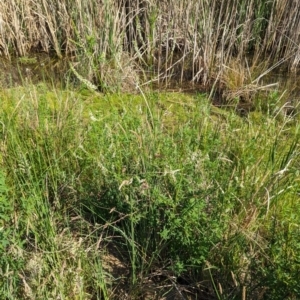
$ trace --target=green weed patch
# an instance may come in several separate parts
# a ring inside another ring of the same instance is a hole
[[[187,290],[196,297],[203,296],[203,286],[217,299],[240,299],[245,292],[250,299],[292,299],[300,295],[298,282],[299,272],[299,215],[298,211],[299,185],[299,128],[297,116],[277,118],[263,111],[250,112],[247,117],[239,117],[234,111],[217,109],[202,95],[191,96],[178,93],[148,93],[140,95],[84,93],[49,88],[44,85],[32,86],[3,90],[0,95],[1,153],[0,199],[1,203],[1,270],[3,278],[0,294],[7,298],[118,299],[124,292],[132,299],[137,299],[149,292],[149,281],[153,299],[176,292],[184,281]]]

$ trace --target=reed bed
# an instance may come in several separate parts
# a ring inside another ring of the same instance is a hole
[[[22,86],[11,86],[0,91],[0,251],[0,299],[176,299],[296,299],[300,298],[299,275],[299,190],[299,104],[285,101],[286,94],[273,90],[274,84],[261,84],[261,78],[271,70],[284,64],[292,71],[296,71],[299,63],[299,5],[297,1],[219,0],[206,1],[80,0],[47,1],[11,0],[0,4],[0,50],[2,55],[18,62],[16,73],[24,69],[27,73]],[[58,57],[50,76],[62,74],[67,81],[63,88],[33,79],[36,67],[42,69],[42,63],[29,55],[41,52]],[[178,84],[186,81],[208,87],[210,94],[191,95],[176,93],[147,92],[143,86],[153,82],[166,85],[175,80]],[[219,109],[211,100],[218,97],[236,110]],[[140,95],[98,92],[115,92],[120,91],[138,91]],[[88,89],[73,89],[72,83],[83,85]]]
[[[255,0],[247,1],[230,0],[225,2],[217,0],[209,1],[176,1],[112,0],[74,1],[66,0],[42,1],[12,0],[2,4],[0,8],[0,47],[2,55],[11,56],[25,56],[35,51],[41,51],[54,54],[59,57],[67,56],[77,63],[78,71],[88,80],[92,80],[104,89],[108,86],[118,86],[122,80],[134,72],[138,75],[130,79],[127,85],[133,85],[150,76],[160,82],[173,78],[181,81],[208,83],[220,74],[233,56],[241,59],[250,54],[254,62],[257,58],[267,60],[270,65],[285,62],[290,69],[296,71],[299,64],[300,51],[299,49],[300,3],[296,1],[259,1]],[[124,71],[124,77],[117,76]]]

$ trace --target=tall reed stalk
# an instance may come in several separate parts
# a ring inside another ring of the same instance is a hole
[[[93,80],[103,87],[117,85],[136,69],[136,62],[158,80],[165,80],[175,76],[180,82],[187,80],[206,83],[222,70],[222,65],[226,65],[232,56],[241,58],[247,55],[267,59],[272,63],[279,60],[286,61],[291,70],[295,70],[299,64],[300,51],[298,45],[300,41],[298,34],[300,27],[300,3],[282,0],[274,1],[261,1],[255,0],[245,1],[231,0],[226,2],[215,0],[190,1],[188,0],[178,1],[113,0],[73,1],[68,0],[40,1],[13,0],[4,2],[0,8],[0,45],[1,53],[6,56],[15,55],[24,56],[34,51],[42,51],[55,54],[59,57],[66,55],[75,59],[82,75],[88,80]],[[130,84],[137,80],[133,77]],[[119,73],[124,73],[123,77]]]

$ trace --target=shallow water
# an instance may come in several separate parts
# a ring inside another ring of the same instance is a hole
[[[50,56],[46,54],[39,54],[29,57],[14,58],[8,59],[0,56],[0,68],[2,71],[0,77],[0,86],[3,88],[17,86],[22,85],[28,83],[37,83],[42,81],[51,83],[56,84],[62,81],[64,77],[67,70],[67,60],[63,59],[57,59]]]
[[[29,57],[13,58],[10,60],[0,56],[0,68],[2,71],[0,77],[0,85],[2,88],[22,85],[29,82],[31,83],[48,82],[55,85],[59,84],[66,83],[67,74],[69,70],[69,64],[70,58],[59,59],[44,53],[39,53]],[[259,80],[259,86],[272,85],[270,89],[278,92],[285,99],[291,99],[295,102],[300,102],[300,74],[290,73],[286,70],[275,69],[264,76]],[[151,84],[151,88],[155,90],[161,90],[169,92],[179,92],[193,94],[206,92],[209,96],[210,94],[211,87],[189,82],[178,83],[176,80],[172,80],[168,84],[162,83],[158,85],[155,81]],[[213,100],[217,101],[218,96],[216,92],[215,94],[211,94]]]

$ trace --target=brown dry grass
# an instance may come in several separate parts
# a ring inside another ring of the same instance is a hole
[[[276,61],[287,62],[290,69],[295,71],[300,61],[299,38],[300,22],[300,3],[283,1],[247,1],[231,0],[226,2],[217,0],[209,1],[177,1],[113,0],[73,1],[67,0],[59,1],[13,0],[4,2],[0,8],[0,52],[6,56],[15,55],[24,56],[33,51],[55,53],[58,57],[75,55],[82,65],[86,79],[91,80],[96,76],[101,81],[115,85],[115,81],[121,80],[134,70],[137,62],[158,82],[168,82],[170,78],[175,78],[181,82],[185,81],[200,82],[206,84],[224,70],[223,65],[228,65],[233,56],[240,60],[251,52],[253,56],[270,60],[270,65]],[[112,75],[107,70],[111,65],[116,72],[125,72],[123,77]],[[122,52],[127,52],[128,62],[132,63],[132,68],[122,62],[124,56]]]

